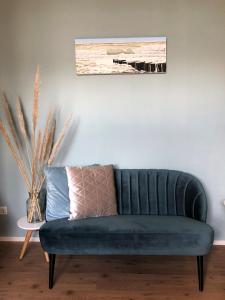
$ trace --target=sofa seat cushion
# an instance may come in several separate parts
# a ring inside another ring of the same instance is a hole
[[[40,239],[43,249],[50,253],[60,254],[97,255],[176,255],[204,255],[208,253],[213,243],[213,231],[210,226],[204,223],[190,218],[179,216],[162,216],[128,215],[119,215],[117,216],[112,216],[75,220],[61,219],[48,222],[43,225],[40,230]]]

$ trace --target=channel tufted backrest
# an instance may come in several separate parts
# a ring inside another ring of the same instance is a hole
[[[204,190],[198,179],[191,175],[183,172],[170,170],[138,169],[115,169],[115,178],[118,206],[118,213],[124,215],[159,215],[184,216],[196,219],[202,221],[206,221],[207,207],[207,202]]]

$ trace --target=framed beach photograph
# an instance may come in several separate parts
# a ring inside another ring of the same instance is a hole
[[[167,66],[166,63],[166,37],[133,37],[131,38],[107,38],[85,39],[75,39],[75,58],[76,72],[78,75],[99,74],[149,74],[166,73]]]

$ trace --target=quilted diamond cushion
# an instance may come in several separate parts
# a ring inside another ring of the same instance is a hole
[[[116,199],[113,167],[110,165],[106,166],[86,167],[66,167],[67,176],[68,180],[69,191],[70,205],[70,219],[80,219],[90,217],[106,216],[113,215],[117,215]]]

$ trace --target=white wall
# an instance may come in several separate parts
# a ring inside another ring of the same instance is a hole
[[[224,16],[225,1],[221,0],[107,0],[83,1],[55,0],[19,0],[0,0],[0,89],[6,92],[13,105],[18,94],[26,105],[26,111],[30,114],[33,91],[33,81],[36,65],[40,64],[42,81],[41,90],[41,113],[43,121],[49,107],[53,105],[61,109],[61,120],[72,110],[75,114],[78,126],[69,145],[59,158],[58,163],[67,165],[96,163],[116,163],[119,167],[138,168],[166,168],[187,171],[199,177],[206,189],[209,201],[209,216],[208,221],[216,231],[216,239],[225,239],[225,210],[221,203],[225,197],[225,20]],[[167,52],[167,74],[90,76],[76,77],[74,69],[74,46],[73,41],[75,37],[119,37],[122,36],[168,36]],[[7,205],[10,214],[6,217],[0,216],[0,236],[23,236],[16,226],[16,220],[25,213],[25,200],[27,195],[14,163],[1,137],[0,139],[0,205]]]

